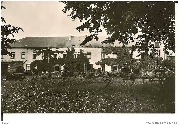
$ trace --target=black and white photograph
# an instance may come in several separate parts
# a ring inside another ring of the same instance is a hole
[[[175,8],[179,1],[1,1],[1,122],[4,124],[15,124],[5,119],[5,115],[15,114],[29,114],[33,115],[40,114],[54,114],[59,115],[66,114],[81,115],[90,114],[114,114],[121,115],[126,114],[128,115],[135,114],[144,115],[163,114],[175,115],[177,112],[176,94],[175,69],[176,69],[175,62],[175,35],[176,13]],[[151,120],[142,123],[146,125],[153,124],[160,124],[164,122],[171,122],[171,124],[179,124],[175,120],[155,121]]]

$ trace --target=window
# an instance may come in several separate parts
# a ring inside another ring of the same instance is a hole
[[[33,53],[33,59],[36,59],[37,55],[35,51]]]
[[[54,58],[56,59],[57,58],[57,54],[54,54]]]
[[[25,59],[25,52],[21,52],[21,59]]]
[[[10,59],[15,59],[15,52],[11,52],[10,57]]]
[[[90,59],[91,57],[91,52],[87,52],[87,58]]]
[[[63,58],[66,58],[67,54],[63,54]]]
[[[45,57],[44,54],[45,53],[42,53],[42,57],[43,61]]]
[[[112,71],[118,71],[118,66],[117,65],[113,65],[112,67]]]
[[[87,66],[87,70],[92,70],[93,68],[93,64],[88,64]]]
[[[105,53],[102,53],[101,56],[102,59],[106,58],[105,57]]]
[[[74,54],[74,58],[77,58],[77,54]]]
[[[30,71],[30,64],[26,64],[26,71]]]

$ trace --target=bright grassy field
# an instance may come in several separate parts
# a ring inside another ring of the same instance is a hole
[[[130,81],[122,81],[121,78],[113,78],[107,87],[107,81],[105,81],[101,78],[95,78],[87,79],[81,78],[75,77],[77,78],[55,79],[41,79],[39,78],[35,79],[27,78],[22,81],[1,81],[2,91],[2,107],[4,113],[53,113],[175,113],[174,90],[174,86],[172,79],[166,81],[163,85],[156,82],[149,83],[151,82],[146,81],[143,85],[142,80],[136,80],[134,84]]]

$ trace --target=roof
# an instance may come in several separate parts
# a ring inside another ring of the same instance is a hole
[[[68,36],[70,37],[66,36],[68,37],[26,37],[19,40],[18,41],[18,42],[11,44],[11,47],[15,47],[19,48],[26,47],[33,47],[31,48],[41,47],[64,48],[70,47],[74,45],[76,47],[80,47],[80,42],[81,44],[84,40],[86,36]],[[86,44],[85,47],[89,46],[92,47],[100,47],[104,46],[104,44],[100,43],[106,39],[106,36],[99,36],[99,40],[98,41],[94,40],[94,39]]]

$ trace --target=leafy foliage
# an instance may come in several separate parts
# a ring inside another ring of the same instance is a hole
[[[75,72],[79,72],[80,73],[85,72],[84,69],[84,65],[86,65],[86,67],[89,63],[89,61],[86,56],[83,52],[83,50],[80,50],[80,52],[78,56],[76,57],[78,58],[74,58],[75,49],[73,47],[70,49],[68,48],[67,52],[66,50],[67,54],[67,55],[65,59],[64,74],[66,76],[73,76]]]
[[[58,64],[60,66],[64,65],[64,59],[60,58],[61,59],[50,59],[48,63],[47,60],[36,60],[31,63],[31,71],[35,73],[35,74],[40,73],[43,71],[43,72],[48,71],[49,72],[53,72],[54,70],[54,66]]]
[[[124,46],[122,47],[103,47],[103,51],[102,53],[106,55],[110,54],[114,54],[117,55],[117,58],[112,58],[108,57],[110,58],[105,58],[100,61],[102,65],[103,64],[106,64],[111,66],[113,65],[117,65],[122,66],[126,63],[131,64],[129,63],[135,59],[132,59],[129,50],[130,52],[130,48]]]
[[[81,48],[79,55],[77,56],[76,63],[77,61],[76,69],[81,72],[85,71],[84,70],[84,65],[88,66],[89,64],[89,60],[86,55],[86,53],[85,55],[83,51]],[[88,68],[88,67],[87,66],[87,68]]]
[[[176,106],[173,105],[174,99],[171,98],[175,96],[174,95],[173,91],[167,87],[163,89],[164,92],[162,93],[162,85],[155,83],[150,83],[144,84],[140,81],[132,86],[129,82],[124,82],[118,78],[112,80],[113,84],[109,87],[105,87],[106,83],[100,78],[94,79],[84,79],[75,77],[77,78],[59,79],[49,79],[43,80],[38,78],[34,79],[28,78],[22,81],[2,81],[2,109],[3,113],[160,113],[165,112],[172,113],[176,110],[172,109]],[[173,82],[166,81],[168,82],[168,84]]]
[[[9,53],[7,49],[12,47],[9,45],[15,42],[17,42],[17,40],[12,38],[13,36],[14,38],[14,34],[19,32],[20,30],[23,31],[23,29],[19,27],[13,26],[10,24],[6,24],[6,22],[4,18],[5,17],[1,17],[1,24],[2,22],[1,27],[1,54],[4,55],[9,54]],[[1,10],[3,9],[7,9],[2,5],[2,1],[1,3]]]
[[[41,55],[42,54],[44,58],[42,59],[44,60],[35,60],[35,61],[31,63],[31,66],[34,71],[36,70],[35,68],[37,65],[38,72],[50,71],[50,72],[54,71],[54,66],[57,64],[61,66],[64,66],[64,76],[74,76],[72,75],[76,72],[84,72],[84,65],[88,66],[89,64],[89,60],[86,56],[86,54],[82,51],[84,50],[80,50],[80,51],[76,58],[75,55],[75,50],[72,46],[72,48],[68,48],[66,52],[67,53],[65,57],[63,58],[55,58],[57,57],[53,55],[55,55],[61,53],[62,55],[63,51],[54,51],[49,48],[40,48],[35,50],[37,53],[37,55]]]
[[[92,34],[86,38],[82,44],[86,44],[88,42],[92,39],[98,39],[98,33],[101,32],[103,27],[110,36],[103,42],[108,43],[114,43],[116,39],[124,44],[128,44],[130,42],[135,42],[135,39],[133,37],[135,33],[141,32],[141,34],[137,36],[138,41],[135,45],[139,51],[143,51],[147,54],[150,49],[154,49],[153,42],[158,41],[162,41],[165,46],[164,50],[173,50],[174,53],[175,51],[175,2],[138,2],[130,1],[132,2],[126,1],[122,2],[116,1],[103,1],[99,2],[95,1],[90,1],[86,2],[82,1],[74,2],[76,1],[70,1],[66,2],[62,2],[67,6],[64,7],[63,12],[68,13],[73,20],[78,19],[83,23],[76,28],[79,32],[87,29]]]
[[[50,60],[56,59],[56,54],[63,53],[63,51],[56,50],[54,51],[51,49],[46,47],[44,48],[38,48],[34,49],[35,52],[37,56],[43,55],[41,56],[43,56],[43,60],[46,60],[48,63],[49,61]]]
[[[103,49],[103,53],[107,55],[108,54],[116,54],[117,56],[117,58],[105,58],[98,62],[97,64],[105,65],[104,64],[111,66],[116,65],[119,67],[117,68],[122,70],[121,71],[125,73],[126,72],[125,70],[126,68],[127,72],[125,75],[126,75],[133,72],[133,73],[142,71],[151,71],[156,68],[157,68],[157,61],[159,64],[160,65],[162,61],[163,60],[159,57],[155,57],[155,55],[152,55],[153,53],[150,55],[144,56],[144,58],[139,59],[139,61],[135,60],[137,59],[132,58],[131,52],[132,50],[132,48],[124,46],[122,47],[104,47]]]
[[[160,64],[161,59],[160,61],[160,58],[158,58],[154,59],[149,56],[144,57],[146,58],[140,60],[140,68],[144,70],[145,71],[151,71],[156,68],[157,68],[157,60]]]
[[[174,71],[175,73],[175,60],[171,59],[170,60],[168,59],[164,60],[163,60],[161,64],[162,66],[168,68],[170,70]]]

